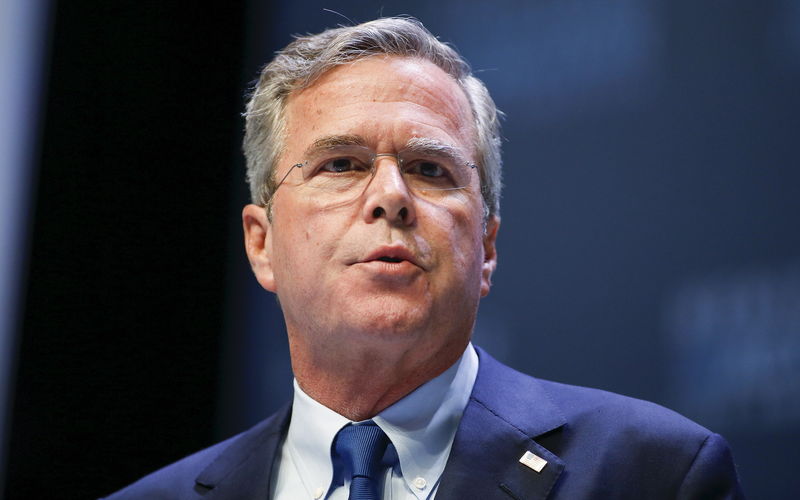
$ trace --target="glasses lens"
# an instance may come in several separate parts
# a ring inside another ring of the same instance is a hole
[[[303,187],[314,190],[314,195],[319,201],[346,202],[358,197],[370,183],[377,163],[380,167],[399,168],[408,189],[420,197],[435,198],[445,196],[450,192],[466,188],[471,185],[474,167],[456,155],[421,152],[417,150],[404,150],[397,154],[377,154],[370,149],[362,146],[349,145],[326,148],[313,155],[299,168],[302,178],[299,184]],[[387,158],[390,164],[383,165],[383,158]]]
[[[303,184],[307,187],[333,193],[344,194],[354,192],[357,196],[359,187],[363,187],[371,176],[371,169],[373,154],[369,149],[359,146],[341,146],[324,149],[308,159],[302,168]]]
[[[408,187],[412,190],[422,194],[433,191],[451,191],[465,188],[470,185],[473,167],[465,161],[449,155],[424,154],[411,150],[399,152],[398,157],[402,167],[403,176]]]

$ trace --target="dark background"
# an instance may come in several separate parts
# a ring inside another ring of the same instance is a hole
[[[475,341],[512,366],[540,377],[603,388],[664,404],[727,436],[732,445],[746,492],[754,498],[792,498],[800,495],[800,481],[793,470],[800,457],[800,198],[797,152],[800,70],[800,6],[791,0],[759,2],[619,1],[454,2],[241,2],[189,10],[167,2],[58,2],[52,6],[48,74],[23,318],[20,332],[5,491],[7,498],[89,498],[110,493],[146,473],[245,428],[281,405],[292,391],[282,323],[275,301],[252,280],[241,245],[239,212],[247,197],[240,151],[244,93],[260,66],[295,33],[315,32],[348,21],[325,7],[360,22],[382,15],[412,14],[465,55],[507,115],[504,125],[506,178],[499,243],[500,261],[492,293],[481,305]]]

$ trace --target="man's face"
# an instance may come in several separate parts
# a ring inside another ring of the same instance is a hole
[[[428,200],[409,191],[393,157],[380,157],[374,176],[365,191],[350,202],[331,205],[296,181],[303,177],[295,170],[274,195],[272,221],[267,221],[263,208],[249,205],[244,213],[248,254],[260,284],[279,296],[293,348],[339,349],[351,340],[377,348],[407,348],[431,356],[451,351],[460,354],[469,338],[480,298],[488,293],[495,260],[496,218],[484,224],[478,172],[474,170],[469,187]],[[398,153],[413,139],[425,139],[454,148],[474,163],[474,122],[466,96],[452,78],[428,61],[408,58],[375,56],[334,68],[309,87],[289,96],[286,108],[286,144],[276,169],[276,178],[281,180],[294,163],[304,162],[312,145],[354,137],[377,153]]]

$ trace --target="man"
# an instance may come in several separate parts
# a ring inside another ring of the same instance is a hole
[[[721,437],[657,405],[599,391],[538,380],[513,371],[469,344],[480,298],[488,294],[497,257],[495,242],[499,225],[500,156],[497,111],[487,91],[452,48],[440,43],[414,19],[383,19],[295,40],[264,69],[248,106],[245,146],[253,202],[243,209],[245,248],[258,283],[278,295],[286,322],[295,381],[293,403],[250,430],[151,474],[110,498],[351,498],[436,499],[621,498],[742,498],[729,449]]]

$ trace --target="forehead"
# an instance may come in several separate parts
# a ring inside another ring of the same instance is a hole
[[[287,100],[285,113],[287,138],[285,150],[287,154],[299,154],[301,149],[325,136],[342,135],[355,135],[363,137],[368,146],[384,151],[389,149],[398,150],[412,138],[429,138],[459,148],[469,155],[473,154],[475,131],[469,101],[457,82],[437,66],[425,60],[394,56],[373,56],[329,70],[307,88],[292,93]]]

